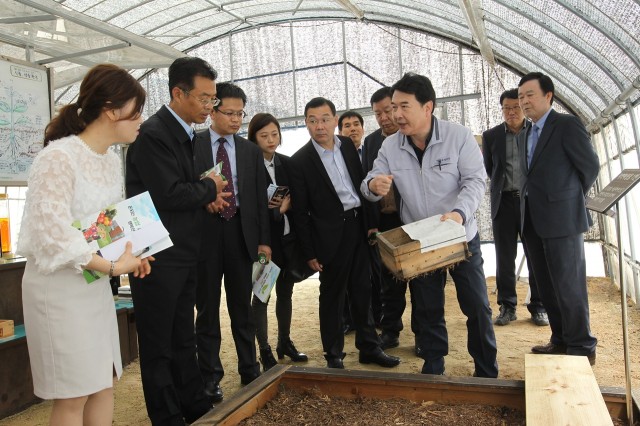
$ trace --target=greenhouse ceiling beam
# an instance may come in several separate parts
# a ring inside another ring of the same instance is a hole
[[[484,18],[484,13],[478,0],[458,0],[460,8],[464,17],[467,22],[470,31],[478,46],[482,56],[492,69],[495,67],[495,59],[483,20]]]
[[[569,4],[564,0],[554,0],[555,2],[578,16],[590,25],[595,30],[600,32],[625,53],[630,60],[635,64],[637,68],[640,68],[640,62],[638,56],[633,52],[616,37],[612,35],[601,25],[594,25],[598,22],[595,22],[588,16],[574,6]],[[605,18],[609,19],[606,14],[602,14]],[[617,25],[614,20],[612,25]],[[589,4],[595,8],[595,6],[591,3]],[[635,38],[630,35],[630,37]]]
[[[89,50],[80,51],[72,53],[36,61],[37,64],[43,65],[55,62],[76,58],[81,56],[85,56],[95,54],[131,47],[131,43],[126,42],[118,44]]]
[[[587,58],[598,57],[599,61],[589,61],[599,67],[614,83],[622,91],[624,86],[609,70],[615,68],[620,74],[625,75],[619,69],[606,58],[593,49],[588,52],[572,40],[561,33],[556,25],[557,21],[553,17],[549,16],[550,20],[543,23],[539,21],[533,21],[537,24],[550,32],[575,49]],[[512,2],[508,2],[504,0],[492,0],[526,19],[531,20],[532,16],[531,14],[512,5]],[[487,15],[487,20],[495,24],[498,21],[504,21],[494,14]]]
[[[334,0],[334,1],[345,9],[352,13],[358,20],[362,20],[364,16],[364,12],[356,5],[350,0]]]
[[[14,24],[27,23],[49,21],[54,21],[58,19],[58,18],[50,14],[46,14],[44,15],[31,15],[15,17],[7,18],[0,18],[0,24]]]
[[[4,34],[0,34],[0,41],[6,42],[8,44],[19,47],[23,48],[26,50],[30,48],[34,51],[48,56],[63,55],[67,53],[57,49],[48,46],[44,49],[40,44],[34,43],[29,43],[27,40],[11,36]],[[85,66],[90,67],[94,65],[94,63],[88,60],[82,59],[76,59],[74,63]]]
[[[492,23],[505,31],[512,34],[521,40],[524,45],[529,45],[533,47],[534,51],[537,51],[547,56],[557,63],[561,64],[572,73],[572,75],[583,82],[586,86],[591,88],[595,94],[599,97],[603,105],[607,105],[610,101],[610,99],[605,97],[600,90],[595,89],[598,85],[593,79],[583,77],[584,73],[576,66],[568,61],[564,61],[560,58],[556,57],[548,47],[536,39],[530,37],[517,28],[513,28],[510,30],[501,23],[497,22]],[[596,107],[596,112],[599,111],[600,107]]]
[[[604,127],[607,123],[611,121],[612,117],[617,110],[625,108],[624,106],[634,93],[640,92],[640,75],[638,75],[632,83],[606,107],[598,114],[596,118],[591,121],[587,127],[592,133],[599,126]],[[629,112],[633,114],[633,111]]]
[[[436,98],[436,104],[439,105],[446,103],[455,102],[459,102],[467,100],[474,100],[481,99],[481,93],[474,93],[459,95],[444,97]],[[289,122],[304,121],[306,117],[297,115],[298,116],[293,116],[278,118],[278,120],[281,124]],[[352,110],[359,113],[363,116],[372,116],[373,114],[371,107],[365,107],[361,108],[354,109]],[[343,110],[338,110],[337,113],[343,112]]]
[[[244,17],[233,12],[225,8],[224,5],[219,5],[215,2],[212,0],[205,0],[205,2],[211,5],[219,11],[228,14],[246,24],[250,26],[254,26],[252,24],[247,21],[247,17]]]
[[[110,24],[104,23],[96,19],[82,13],[71,10],[52,0],[13,0],[18,3],[56,16],[65,19],[92,30],[124,42],[129,42],[134,46],[136,46],[160,56],[175,59],[183,55],[180,51],[176,50],[165,44],[157,42],[135,34]]]

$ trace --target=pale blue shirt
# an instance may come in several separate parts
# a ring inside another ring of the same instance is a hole
[[[324,148],[312,139],[312,144],[318,153],[327,173],[342,204],[344,211],[359,207],[361,204],[360,199],[351,179],[345,162],[340,149],[342,141],[334,135],[334,145],[333,150],[328,150]]]
[[[195,133],[192,127],[181,118],[173,111],[169,105],[166,105],[167,108],[180,124],[184,129],[188,136],[193,140]]]
[[[217,164],[216,160],[218,149],[220,145],[218,141],[221,137],[226,140],[226,144],[225,148],[229,158],[231,168],[232,176],[231,176],[235,194],[237,207],[240,207],[240,199],[238,191],[238,179],[236,161],[235,141],[232,135],[222,136],[216,133],[213,129],[209,128],[214,164]],[[226,175],[225,178],[230,179]]]
[[[531,132],[535,131],[534,125],[538,127],[538,141],[542,131],[543,127],[550,112],[551,112],[552,108],[550,108],[537,122],[533,122]],[[532,149],[532,142],[531,133],[527,138],[527,164],[531,164],[531,159],[533,155]]]

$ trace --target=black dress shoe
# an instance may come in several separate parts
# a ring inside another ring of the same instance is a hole
[[[327,358],[327,368],[342,369],[344,369],[344,365],[342,359],[338,358]]]
[[[385,332],[383,332],[380,336],[381,341],[380,348],[384,350],[397,347],[399,346],[399,340],[398,336],[391,333]]]
[[[298,351],[292,341],[289,338],[285,341],[279,339],[276,349],[277,354],[279,359],[283,359],[285,355],[291,358],[292,361],[297,362],[304,362],[308,361],[308,356],[303,353]]]
[[[532,321],[538,326],[548,326],[549,324],[548,316],[546,312],[536,312],[532,314],[531,315]]]
[[[400,358],[393,356],[388,355],[382,351],[372,354],[365,354],[360,351],[359,358],[359,362],[363,364],[368,364],[373,363],[383,367],[389,368],[397,366],[400,362]]]
[[[549,342],[548,344],[535,346],[531,349],[532,353],[541,354],[566,354],[567,347],[563,344],[556,344]]]
[[[243,385],[247,385],[259,377],[261,375],[258,373],[256,374],[242,374],[240,375],[241,379],[241,384]]]
[[[277,362],[274,357],[270,345],[265,348],[260,350],[260,356],[259,358],[265,372],[277,364]]]
[[[220,403],[223,399],[223,392],[219,384],[219,382],[215,381],[207,381],[205,383],[204,392],[210,399],[213,403]]]

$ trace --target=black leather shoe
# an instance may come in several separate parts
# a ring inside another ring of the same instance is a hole
[[[398,336],[391,333],[385,332],[384,332],[380,335],[381,345],[380,343],[380,348],[384,350],[397,347],[399,346],[399,340]]]
[[[260,350],[260,356],[259,358],[265,372],[277,364],[277,362],[274,357],[270,345],[265,348]]]
[[[538,326],[548,326],[549,322],[548,317],[546,312],[536,312],[531,315],[532,321]]]
[[[308,356],[303,353],[298,351],[292,341],[289,339],[285,341],[278,340],[276,351],[279,359],[283,359],[285,355],[291,358],[292,361],[297,362],[304,362],[308,361]]]
[[[517,318],[515,311],[515,309],[502,305],[500,308],[500,313],[496,318],[494,322],[497,325],[501,326],[508,325],[511,321],[515,321]]]
[[[560,344],[557,345],[551,342],[549,342],[548,344],[535,346],[531,349],[532,353],[541,354],[566,354],[567,349],[566,345]]]
[[[342,359],[338,358],[327,358],[327,368],[342,369],[344,369],[344,365]]]
[[[369,364],[373,363],[383,367],[389,368],[397,366],[400,362],[400,358],[393,356],[388,355],[382,351],[372,354],[365,354],[360,351],[359,358],[359,362],[363,364]]]
[[[259,377],[260,374],[258,373],[256,374],[242,374],[240,375],[241,379],[241,384],[243,385],[247,385]]]
[[[205,381],[204,393],[209,397],[212,402],[217,403],[221,402],[223,399],[223,392],[219,384],[219,382],[215,381]]]

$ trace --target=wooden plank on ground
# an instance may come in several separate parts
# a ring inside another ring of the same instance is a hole
[[[598,385],[587,358],[582,356],[525,354],[525,380],[526,422],[528,426],[569,425],[613,425],[612,421]]]

